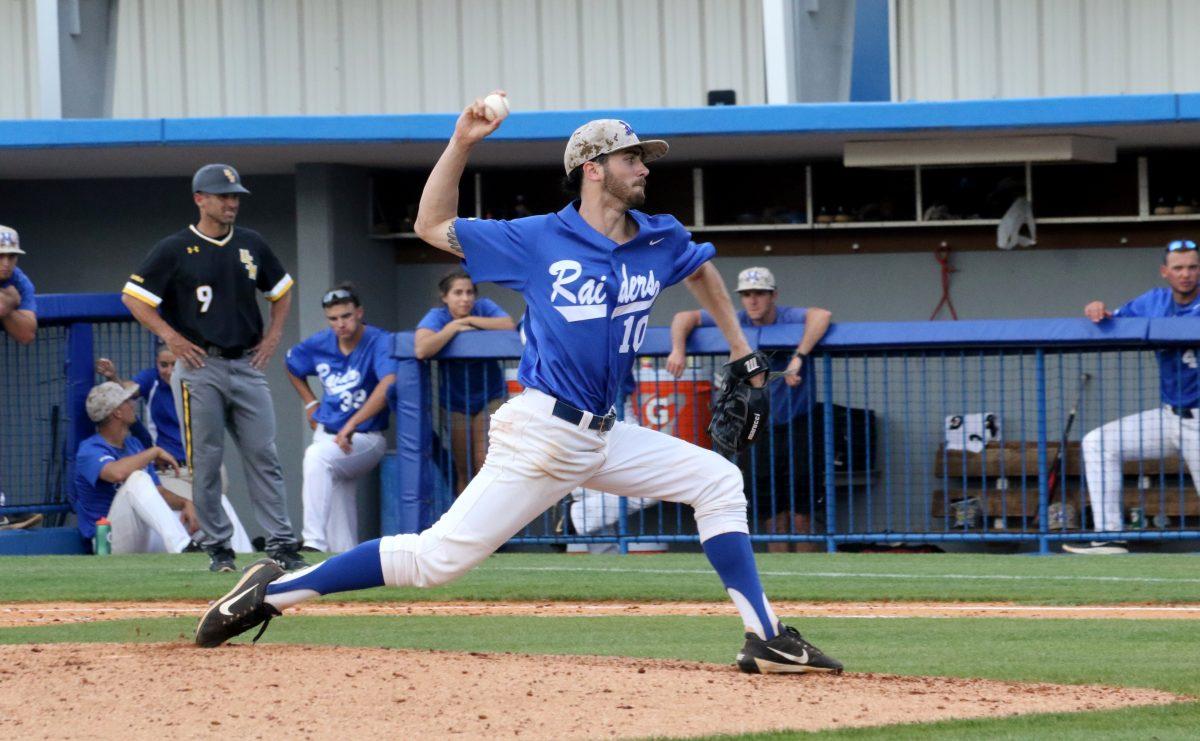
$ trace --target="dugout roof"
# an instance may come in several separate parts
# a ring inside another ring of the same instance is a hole
[[[516,112],[472,157],[472,166],[552,166],[561,163],[562,147],[574,128],[589,118],[614,117],[629,121],[643,138],[663,137],[672,143],[671,163],[784,159],[840,159],[848,141],[1045,135],[1065,134],[1113,139],[1118,150],[1200,147],[1200,93],[975,101],[810,104],[634,110]],[[0,179],[67,179],[190,175],[197,165],[214,160],[233,162],[243,174],[290,174],[299,163],[331,163],[387,168],[429,168],[453,129],[455,114],[219,118],[211,119],[63,120],[0,121]]]

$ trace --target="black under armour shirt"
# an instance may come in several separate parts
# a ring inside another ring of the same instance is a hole
[[[164,320],[174,329],[198,346],[212,345],[227,349],[247,349],[258,344],[263,334],[263,322],[256,295],[259,290],[272,302],[281,299],[293,285],[293,280],[261,236],[253,230],[235,227],[221,240],[207,237],[192,225],[159,242],[125,285],[123,293],[159,309]]]

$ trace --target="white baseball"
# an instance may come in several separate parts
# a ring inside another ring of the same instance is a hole
[[[510,106],[507,97],[493,93],[485,97],[484,102],[486,119],[489,121],[502,120],[509,114]]]

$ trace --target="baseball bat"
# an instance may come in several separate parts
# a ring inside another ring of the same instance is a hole
[[[1047,481],[1047,493],[1048,499],[1052,498],[1061,482],[1063,470],[1065,466],[1064,455],[1068,442],[1068,438],[1079,408],[1082,404],[1084,392],[1091,377],[1089,373],[1081,373],[1079,380],[1079,387],[1075,404],[1070,408],[1055,458],[1049,469]]]
[[[60,405],[52,405],[50,414],[49,435],[50,444],[46,464],[44,487],[44,502],[48,504],[57,502],[59,498],[54,486],[56,481],[55,472],[58,466],[59,456],[58,446]],[[60,514],[50,516],[55,521],[51,524],[58,524],[57,520],[63,516]]]

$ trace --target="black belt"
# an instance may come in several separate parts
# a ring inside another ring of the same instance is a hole
[[[584,412],[568,404],[556,399],[552,412],[555,416],[577,426],[584,417]],[[615,411],[603,416],[593,415],[587,429],[603,432],[610,430],[614,426],[616,419]]]
[[[1193,409],[1171,405],[1167,405],[1168,409],[1181,418],[1185,419],[1189,419],[1193,418]]]
[[[243,358],[246,354],[246,350],[240,347],[234,348],[226,348],[206,343],[203,347],[206,354],[210,357],[234,360]]]

